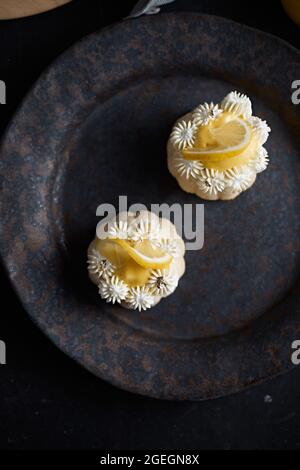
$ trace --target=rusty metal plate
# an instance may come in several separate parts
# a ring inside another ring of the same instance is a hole
[[[11,280],[29,315],[59,348],[96,375],[126,390],[159,398],[201,400],[238,391],[291,368],[291,343],[300,337],[300,294],[298,286],[300,259],[300,112],[291,102],[291,82],[300,77],[300,57],[298,51],[276,38],[221,18],[191,14],[168,14],[124,22],[87,37],[65,53],[43,75],[25,100],[7,131],[1,146],[1,253]],[[96,208],[102,202],[117,204],[119,195],[128,195],[128,203],[196,203],[202,201],[182,191],[168,172],[166,162],[166,143],[173,121],[203,101],[218,101],[233,88],[247,93],[253,101],[255,113],[268,121],[273,131],[267,145],[271,158],[270,168],[259,177],[254,187],[232,202],[205,203],[205,244],[202,251],[186,253],[187,271],[174,295],[162,301],[156,308],[141,314],[106,304],[98,297],[97,290],[88,280],[86,269],[86,249],[94,234],[97,221]]]

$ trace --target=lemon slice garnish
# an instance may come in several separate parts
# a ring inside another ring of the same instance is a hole
[[[125,266],[131,259],[128,253],[120,246],[110,239],[97,239],[96,243],[96,247],[100,254],[109,260],[113,265],[119,269]]]
[[[223,122],[221,120],[221,125],[216,127],[208,125],[201,128],[199,130],[195,148],[187,148],[183,150],[183,155],[186,160],[199,160],[203,162],[210,161],[218,162],[218,161],[238,156],[239,155],[246,150],[250,143],[252,134],[251,129],[243,119],[239,118],[235,118],[231,120]]]
[[[117,244],[115,240],[107,239],[97,239],[96,243],[96,247],[99,253],[103,256],[109,260],[116,269],[115,274],[128,284],[130,286],[138,286],[145,285],[152,272],[151,268],[146,269],[135,262],[125,249],[119,244]]]
[[[150,242],[146,240],[134,247],[126,240],[118,239],[114,239],[114,242],[121,246],[132,259],[139,265],[145,268],[158,269],[164,269],[168,267],[172,261],[172,256],[164,252],[158,248],[152,246]]]

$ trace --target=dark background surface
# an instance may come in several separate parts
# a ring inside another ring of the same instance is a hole
[[[7,344],[7,365],[0,367],[0,449],[187,449],[300,449],[300,368],[264,384],[236,395],[212,401],[197,403],[177,403],[158,401],[132,395],[116,389],[86,372],[53,346],[32,323],[20,305],[3,271],[1,277],[1,295],[0,338]],[[22,98],[45,67],[66,48],[85,35],[126,16],[136,1],[75,0],[71,4],[54,11],[30,18],[12,21],[0,22],[0,79],[5,80],[7,85],[7,105],[0,107],[0,128],[2,132]],[[165,11],[182,10],[197,11],[225,16],[280,36],[300,49],[300,30],[285,16],[279,1],[265,2],[254,0],[245,2],[229,0],[178,0],[175,4],[164,7]]]

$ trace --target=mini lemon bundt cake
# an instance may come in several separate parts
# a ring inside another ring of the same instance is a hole
[[[250,99],[246,96],[235,91],[228,94],[220,104],[208,103],[201,104],[192,112],[184,116],[177,121],[170,136],[167,147],[169,172],[177,179],[180,186],[184,191],[195,194],[202,199],[211,200],[232,200],[252,186],[256,179],[257,174],[262,172],[267,168],[269,161],[268,153],[264,146],[271,130],[266,122],[252,114],[252,105]]]
[[[125,308],[143,311],[155,306],[161,299],[170,295],[174,292],[180,279],[185,271],[185,263],[184,259],[185,247],[183,240],[178,234],[175,227],[169,220],[159,217],[153,213],[147,211],[143,211],[136,214],[129,212],[121,212],[118,216],[99,224],[97,228],[97,235],[88,248],[88,270],[91,281],[98,286],[100,297],[108,302],[121,304]]]

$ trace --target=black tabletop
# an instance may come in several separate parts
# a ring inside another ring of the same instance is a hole
[[[7,349],[7,365],[0,365],[0,449],[231,449],[285,449],[300,448],[300,391],[299,386],[300,368],[239,394],[216,400],[199,403],[182,403],[158,401],[137,396],[119,390],[91,375],[58,350],[32,323],[21,306],[2,270],[1,275],[1,301],[0,340],[5,341]],[[106,0],[75,0],[64,7],[32,18],[0,22],[0,80],[5,80],[7,87],[7,104],[0,107],[0,128],[2,132],[23,97],[44,68],[67,47],[87,34],[126,16],[136,2],[132,1],[113,2]],[[178,0],[173,4],[164,7],[165,11],[183,10],[203,12],[227,17],[274,34],[300,48],[300,30],[285,16],[279,0],[268,2],[255,0],[243,2],[234,0]]]

